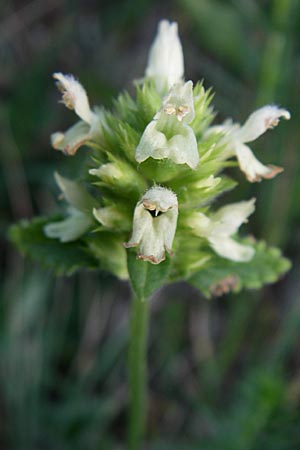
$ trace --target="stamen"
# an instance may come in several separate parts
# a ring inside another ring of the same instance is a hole
[[[179,121],[183,121],[181,120],[189,113],[190,109],[188,106],[184,105],[176,106],[172,104],[168,104],[163,107],[163,110],[167,115],[176,116]]]
[[[265,121],[265,125],[266,129],[272,129],[278,125],[279,123],[279,118],[271,119],[272,118],[267,118]]]
[[[74,97],[65,87],[62,82],[58,80],[56,83],[58,89],[62,94],[62,101],[67,108],[73,110],[74,108]]]

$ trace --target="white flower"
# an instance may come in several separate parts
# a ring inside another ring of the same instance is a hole
[[[287,120],[290,119],[290,114],[287,110],[279,108],[274,105],[267,105],[253,112],[243,126],[226,121],[223,125],[212,127],[208,130],[208,134],[215,132],[220,132],[224,133],[224,139],[227,149],[232,148],[238,160],[240,168],[245,174],[247,178],[250,182],[257,182],[264,178],[268,179],[272,178],[283,170],[282,168],[272,165],[265,166],[256,158],[249,147],[245,144],[253,141],[263,134],[264,132],[277,126],[281,117]]]
[[[74,155],[80,146],[84,145],[87,141],[91,140],[100,133],[103,119],[101,111],[94,112],[91,110],[86,92],[82,85],[71,75],[64,75],[61,73],[54,73],[53,77],[57,80],[57,87],[62,93],[62,101],[68,109],[73,109],[82,120],[69,129],[67,132],[56,132],[51,135],[51,143],[54,148],[58,150],[62,150],[65,154]]]
[[[188,164],[192,169],[196,169],[199,162],[199,155],[196,137],[192,128],[188,124],[194,119],[194,107],[192,87],[192,81],[186,83],[181,85],[177,84],[172,88],[163,103],[161,110],[155,115],[153,119],[146,128],[136,149],[135,158],[140,163],[151,157],[155,159],[170,159],[177,164]]]
[[[157,91],[162,95],[168,91],[173,85],[183,79],[184,71],[184,63],[182,47],[178,34],[178,27],[176,22],[171,23],[166,20],[162,20],[159,24],[158,28],[158,32],[149,52],[148,64],[145,72],[146,76],[152,78],[154,81]]]
[[[54,222],[47,224],[44,228],[44,232],[47,237],[58,239],[62,242],[70,242],[77,239],[91,228],[93,222],[92,213],[93,208],[98,205],[93,198],[84,188],[80,183],[63,177],[56,173],[55,174],[55,178],[57,183],[61,190],[63,198],[66,200],[69,205],[68,210],[69,214],[67,218],[61,221]]]
[[[70,242],[76,240],[90,229],[93,221],[88,215],[79,211],[74,208],[69,208],[69,216],[65,220],[54,222],[47,224],[44,228],[44,232],[46,236],[50,238],[59,239],[63,243]]]
[[[165,259],[165,250],[170,254],[176,229],[178,213],[178,204],[176,195],[172,191],[162,187],[155,186],[151,188],[144,194],[142,198],[137,204],[134,212],[132,236],[128,243],[123,244],[126,248],[139,246],[138,258],[152,263],[157,264]]]
[[[255,199],[251,199],[251,200],[227,205],[209,217],[196,211],[189,219],[187,224],[193,231],[195,235],[206,238],[216,253],[225,258],[235,261],[245,262],[251,260],[255,252],[253,248],[249,246],[240,244],[234,240],[231,236],[236,233],[242,223],[247,222],[247,218],[252,214],[255,208]]]

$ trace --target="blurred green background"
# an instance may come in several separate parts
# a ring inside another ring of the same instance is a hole
[[[178,21],[185,54],[186,79],[203,79],[207,88],[213,85],[218,122],[229,116],[242,123],[255,108],[268,103],[276,103],[292,111],[292,120],[262,138],[252,146],[260,160],[283,166],[286,171],[275,179],[251,185],[235,170],[232,175],[241,182],[240,187],[226,197],[226,201],[257,197],[257,210],[250,223],[251,230],[256,236],[281,247],[293,263],[293,269],[279,282],[262,290],[226,296],[208,302],[183,284],[168,287],[155,296],[152,302],[149,354],[149,376],[150,396],[147,441],[143,450],[298,450],[300,446],[300,268],[300,207],[299,113],[300,109],[300,5],[298,0],[183,0],[174,1],[141,0],[2,0],[0,6],[0,196],[1,200],[0,351],[0,450],[120,450],[125,449],[127,397],[126,353],[130,291],[128,286],[106,274],[84,273],[68,278],[54,279],[51,274],[21,258],[5,239],[9,223],[38,214],[46,214],[55,210],[57,192],[53,177],[54,169],[71,176],[79,172],[86,153],[82,149],[75,158],[68,158],[50,148],[49,134],[74,124],[75,117],[61,105],[51,75],[55,70],[76,75],[87,89],[92,104],[111,105],[113,97],[122,89],[132,90],[131,80],[143,76],[148,50],[161,17]]]

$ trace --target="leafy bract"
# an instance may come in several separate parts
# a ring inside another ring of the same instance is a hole
[[[132,288],[137,297],[140,298],[146,299],[149,297],[167,281],[170,269],[171,262],[169,257],[164,261],[159,264],[154,265],[149,262],[141,261],[136,258],[136,253],[130,250],[127,253],[127,262],[128,270]]]
[[[191,276],[187,281],[202,292],[208,298],[226,293],[230,291],[239,292],[242,288],[257,289],[261,287],[265,284],[274,282],[291,267],[290,261],[282,256],[279,249],[272,247],[268,247],[263,240],[254,244],[255,252],[253,259],[248,262],[235,262],[213,255],[205,265],[198,271]],[[241,243],[246,244],[253,244],[250,239],[246,239]]]
[[[46,224],[58,218],[56,217],[47,218],[41,217],[31,220],[33,221],[24,220],[17,224],[12,226],[9,231],[9,236],[11,240],[24,255],[37,262],[46,268],[51,269],[56,275],[70,275],[79,269],[85,268],[88,269],[96,269],[99,265],[96,260],[88,251],[83,240],[79,240],[68,243],[62,243],[57,239],[51,239],[46,236],[43,229]]]

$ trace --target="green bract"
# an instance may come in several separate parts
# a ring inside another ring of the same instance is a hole
[[[80,181],[72,181],[56,174],[56,180],[66,203],[66,216],[25,222],[11,228],[11,237],[23,252],[60,273],[70,273],[81,267],[106,269],[121,279],[130,278],[132,286],[140,295],[151,292],[164,283],[184,279],[190,282],[208,296],[246,287],[257,287],[275,280],[289,268],[289,262],[275,249],[266,249],[264,243],[256,243],[253,238],[244,240],[237,236],[238,229],[254,211],[254,199],[216,207],[213,200],[237,185],[224,172],[226,167],[238,164],[250,182],[273,177],[281,170],[274,166],[265,166],[256,159],[246,143],[253,141],[267,130],[277,125],[280,118],[290,119],[289,112],[274,105],[268,105],[253,113],[242,127],[229,121],[217,126],[211,126],[214,114],[211,104],[212,97],[210,91],[205,91],[201,83],[185,82],[183,78],[183,55],[176,24],[162,21],[151,49],[144,80],[136,85],[136,95],[134,99],[127,93],[121,94],[115,102],[113,110],[91,109],[85,89],[71,76],[58,73],[54,75],[66,106],[75,111],[81,120],[66,132],[55,132],[51,138],[53,147],[69,155],[75,155],[79,148],[84,144],[89,166],[83,171]],[[65,251],[65,261],[57,263]]]

